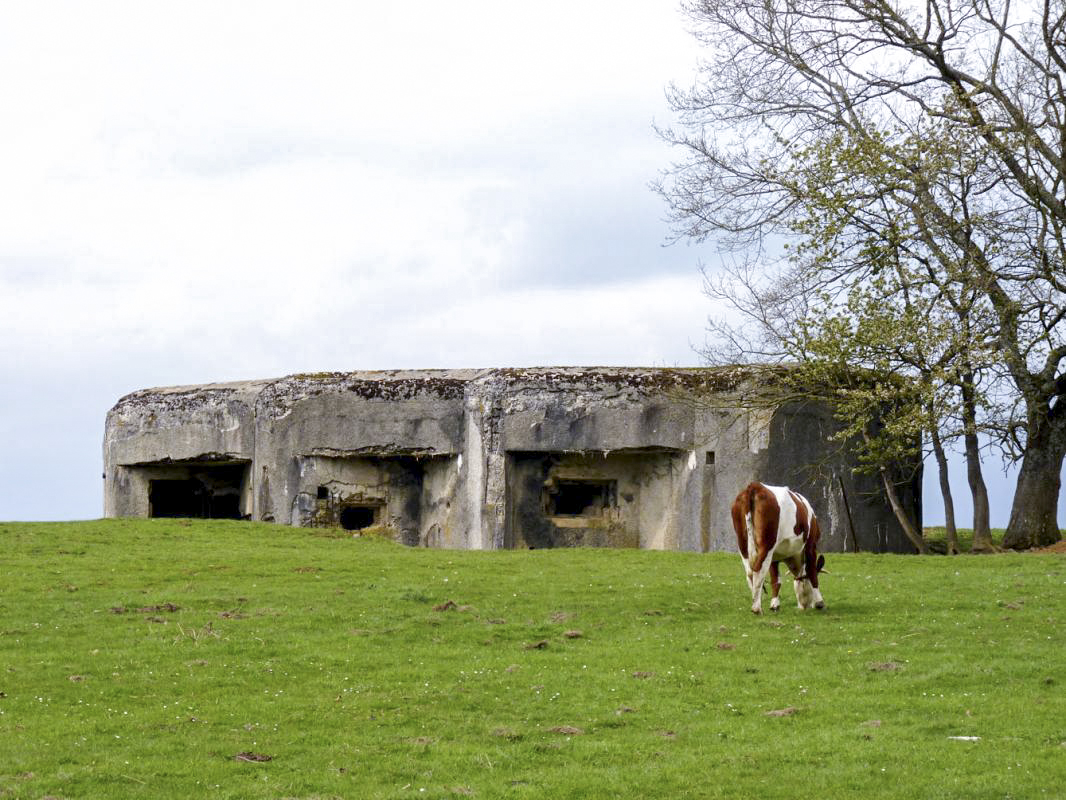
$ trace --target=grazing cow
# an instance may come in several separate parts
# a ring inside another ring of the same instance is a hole
[[[824,601],[818,587],[818,574],[822,569],[825,558],[817,554],[817,545],[820,534],[819,526],[810,503],[801,495],[784,487],[768,486],[754,481],[740,492],[733,503],[731,511],[739,549],[752,595],[752,612],[761,614],[762,593],[766,575],[770,574],[772,591],[771,610],[776,612],[780,608],[778,562],[785,562],[794,577],[794,586],[799,608],[806,609],[812,606],[820,610],[824,609]]]

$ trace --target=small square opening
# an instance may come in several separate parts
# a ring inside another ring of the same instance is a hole
[[[343,508],[340,513],[339,520],[341,528],[348,531],[362,530],[371,527],[376,524],[379,506],[354,505]]]
[[[330,494],[328,486],[320,485],[317,489],[317,499],[321,500],[325,500],[329,499]]]

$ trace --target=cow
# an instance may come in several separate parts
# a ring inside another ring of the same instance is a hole
[[[748,584],[752,594],[752,613],[762,614],[762,592],[767,573],[771,576],[772,597],[770,607],[775,612],[780,608],[778,562],[785,562],[793,576],[798,606],[802,611],[812,607],[823,611],[825,604],[818,587],[818,573],[822,571],[825,559],[816,552],[820,529],[811,505],[802,495],[787,488],[752,482],[737,495],[731,509],[732,519]]]

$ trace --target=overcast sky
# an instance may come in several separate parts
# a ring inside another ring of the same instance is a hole
[[[698,263],[716,259],[711,247],[666,246],[665,206],[647,186],[672,157],[651,127],[671,120],[663,88],[691,78],[698,53],[672,0],[548,0],[526,5],[487,0],[368,2],[0,2],[0,113],[5,121],[0,176],[0,519],[79,519],[101,515],[101,445],[105,412],[122,395],[137,388],[268,377],[323,370],[558,365],[694,366],[711,303],[702,295]],[[994,524],[1006,524],[1011,486],[992,465]],[[942,518],[929,469],[925,523]]]

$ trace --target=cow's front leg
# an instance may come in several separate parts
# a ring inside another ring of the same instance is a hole
[[[771,562],[769,573],[771,584],[771,596],[770,611],[777,612],[780,607],[780,601],[779,594],[780,588],[779,567],[777,562]]]
[[[818,586],[819,580],[818,572],[821,565],[825,561],[818,558],[814,548],[809,548],[805,554],[805,562],[806,576],[808,585],[807,592],[808,602],[808,607],[813,603],[813,607],[820,611],[825,610],[825,603]]]

